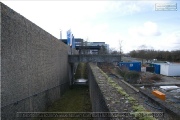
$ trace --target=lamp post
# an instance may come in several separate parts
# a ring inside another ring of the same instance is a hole
[[[62,30],[60,28],[60,40],[62,40]]]

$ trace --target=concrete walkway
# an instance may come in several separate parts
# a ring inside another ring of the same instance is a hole
[[[176,78],[170,77],[162,76],[162,81],[154,83],[152,84],[157,85],[180,85],[180,80],[174,79]]]

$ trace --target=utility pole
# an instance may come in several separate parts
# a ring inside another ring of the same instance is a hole
[[[123,40],[119,40],[119,51],[121,55],[123,53],[122,48],[122,44]]]
[[[60,40],[62,40],[62,30],[60,28]]]

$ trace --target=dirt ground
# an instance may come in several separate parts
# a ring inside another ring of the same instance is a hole
[[[180,77],[174,77],[174,79],[179,80],[180,80]]]
[[[180,77],[169,77],[158,74],[147,72],[141,72],[142,82],[143,83],[150,83],[151,85],[151,83],[166,84],[180,84]],[[153,77],[156,78],[158,79],[153,79]]]

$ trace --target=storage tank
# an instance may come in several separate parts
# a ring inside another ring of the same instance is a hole
[[[140,72],[141,70],[141,62],[120,62],[119,65],[121,68],[125,67],[129,70],[132,71],[136,71]]]
[[[170,63],[169,64],[167,63],[165,64],[161,64],[160,70],[160,74],[168,76],[180,76],[180,64]]]

